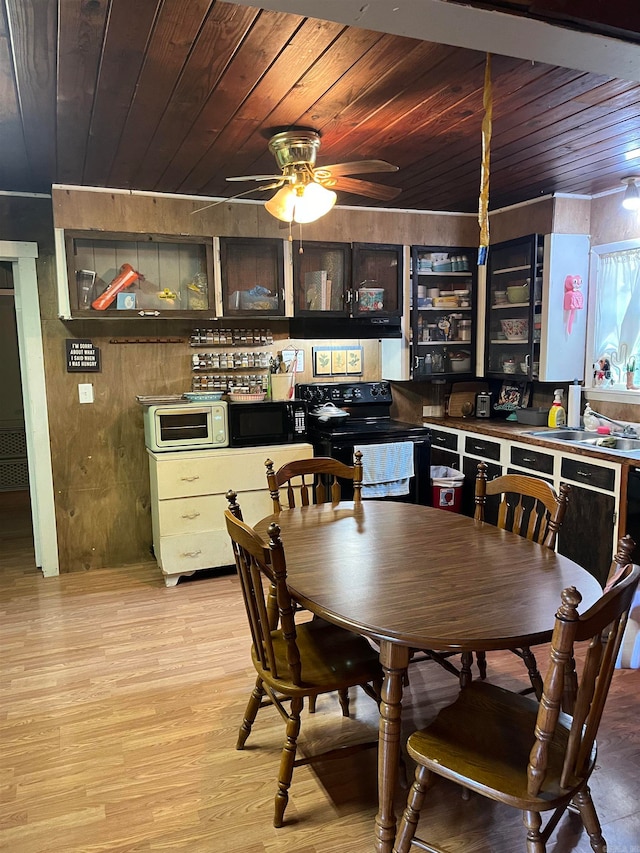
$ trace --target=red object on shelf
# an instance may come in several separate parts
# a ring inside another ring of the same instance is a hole
[[[116,297],[118,293],[125,289],[135,282],[137,279],[142,278],[141,274],[134,270],[130,264],[126,263],[120,267],[120,272],[112,281],[103,293],[94,300],[91,307],[96,310],[104,310],[109,307]]]

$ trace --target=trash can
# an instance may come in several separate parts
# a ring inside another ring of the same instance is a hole
[[[431,466],[430,472],[432,491],[432,503],[434,507],[460,513],[462,501],[462,487],[464,480],[464,474],[448,466]]]

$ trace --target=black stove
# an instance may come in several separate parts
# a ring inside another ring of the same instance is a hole
[[[356,438],[360,441],[391,441],[413,439],[422,439],[430,437],[430,430],[424,426],[392,419],[390,415],[392,396],[390,383],[385,381],[377,382],[331,383],[317,383],[301,384],[297,385],[297,396],[308,403],[310,437],[329,437],[333,440],[344,440],[350,437]],[[314,409],[329,401],[350,414],[345,420],[331,419],[323,422],[313,415]]]
[[[384,444],[409,441],[414,444],[414,476],[411,480],[409,495],[398,499],[410,502],[426,504],[430,503],[430,431],[428,427],[392,419],[390,415],[392,396],[390,383],[385,381],[375,382],[355,382],[298,384],[297,396],[308,403],[308,437],[317,456],[328,456],[338,459],[346,464],[353,464],[353,453],[356,446]],[[313,415],[314,410],[327,402],[349,413],[347,418],[322,421]],[[348,498],[348,491],[343,489],[343,494]]]

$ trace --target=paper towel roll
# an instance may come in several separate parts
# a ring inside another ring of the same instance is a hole
[[[580,427],[581,397],[581,393],[582,389],[577,380],[574,380],[574,383],[570,385],[568,390],[567,413],[567,427],[576,429]]]

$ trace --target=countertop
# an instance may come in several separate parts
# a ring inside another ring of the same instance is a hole
[[[628,456],[618,452],[614,453],[608,452],[606,448],[588,448],[582,447],[578,444],[547,440],[541,437],[528,434],[532,431],[544,430],[545,426],[534,426],[526,424],[506,422],[506,420],[469,418],[423,418],[423,425],[436,428],[440,426],[480,434],[498,439],[516,440],[520,442],[555,450],[565,450],[572,456],[576,455],[594,459],[598,458],[625,465],[640,466],[640,451],[631,451]]]

